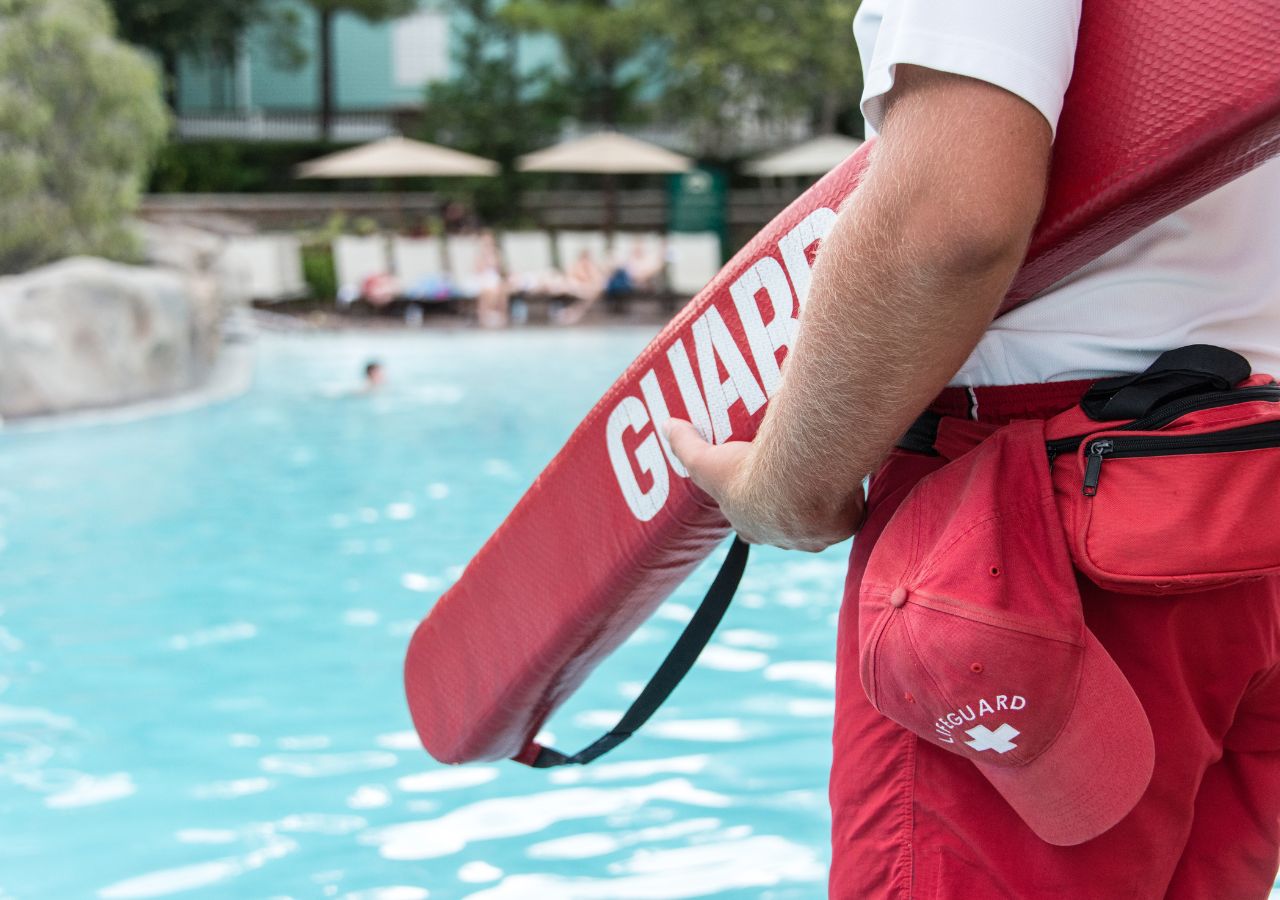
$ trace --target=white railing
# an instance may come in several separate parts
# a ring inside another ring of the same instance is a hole
[[[249,113],[221,113],[183,114],[178,117],[176,128],[178,137],[183,140],[198,140],[221,139],[252,141],[278,141],[315,140],[321,138],[319,118],[315,113],[297,112],[253,112]],[[343,113],[334,115],[331,138],[336,142],[358,143],[397,134],[395,118],[391,113],[370,112],[366,113]]]

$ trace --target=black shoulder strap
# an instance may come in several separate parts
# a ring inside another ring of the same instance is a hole
[[[736,535],[725,560],[701,603],[674,646],[643,690],[613,729],[576,754],[570,756],[551,748],[542,747],[529,765],[535,768],[546,768],[572,764],[585,765],[623,743],[653,715],[689,671],[714,633],[738,587],[748,558],[749,545]]]
[[[1205,392],[1229,390],[1251,374],[1251,366],[1246,359],[1233,351],[1210,345],[1191,345],[1165,352],[1142,374],[1098,380],[1087,392],[1081,402],[1081,406],[1089,417],[1097,421],[1139,419],[1155,408],[1173,400]]]

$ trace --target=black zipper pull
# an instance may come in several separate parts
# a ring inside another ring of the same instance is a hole
[[[1091,497],[1096,495],[1102,469],[1102,465],[1105,455],[1113,451],[1114,443],[1110,440],[1099,440],[1091,443],[1087,449],[1088,456],[1086,466],[1083,490],[1084,496]]]

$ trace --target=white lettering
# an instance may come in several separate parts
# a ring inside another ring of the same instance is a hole
[[[1020,710],[1024,708],[1026,704],[1025,698],[1019,695],[1014,695],[1010,703],[1010,710]]]
[[[671,417],[657,378],[653,370],[649,370],[640,380],[641,391],[648,409],[650,418],[655,425],[655,434],[672,469],[679,477],[687,477],[687,471],[673,452],[667,439],[663,425]]]
[[[791,279],[799,305],[802,308],[807,298],[811,284],[811,267],[808,260],[807,250],[814,243],[824,238],[831,230],[837,219],[837,212],[823,206],[812,212],[785,236],[779,243],[779,249]]]
[[[996,710],[1006,710],[1008,707],[1008,700],[1007,695],[998,695],[996,699]]]
[[[798,321],[795,315],[795,303],[790,284],[780,264],[769,255],[758,261],[731,286],[730,290],[740,317],[765,392],[772,397],[781,383],[781,369],[776,355],[778,351],[791,346],[798,330]],[[772,308],[772,317],[768,325],[764,323],[757,297],[762,290],[766,292]]]
[[[708,406],[692,370],[686,349],[682,340],[677,340],[668,350],[667,356],[672,368],[688,419],[704,439],[710,442],[714,437]]]
[[[623,435],[629,429],[638,432],[651,422],[644,404],[637,398],[628,396],[623,398],[611,413],[606,426],[606,438],[609,457],[617,480],[629,508],[639,521],[647,521],[653,518],[665,503],[669,492],[669,477],[666,463],[657,436],[652,433],[641,442],[635,453],[635,461],[641,471],[651,475],[654,483],[648,492],[642,491],[623,443]]]
[[[772,255],[759,259],[729,287],[760,381],[756,378],[718,310],[712,305],[690,325],[698,373],[696,377],[683,339],[677,339],[666,351],[687,418],[705,439],[720,444],[732,437],[731,408],[740,400],[749,416],[758,412],[782,383],[778,352],[791,348],[798,330],[797,311],[806,298],[813,277],[807,251],[829,233],[837,218],[836,211],[824,207],[811,212],[778,242],[781,264]],[[671,414],[661,383],[652,368],[639,381],[642,398],[624,397],[611,412],[606,424],[606,445],[617,481],[629,508],[641,522],[652,519],[668,500],[671,483],[667,465],[680,477],[688,476],[660,429]],[[629,430],[639,434],[649,425],[655,430],[643,437],[633,454],[627,454],[623,438]],[[772,315],[766,324],[761,306],[761,291],[765,294]],[[641,490],[639,473],[648,474],[654,481],[648,491]],[[962,722],[959,717],[951,713],[945,721]],[[721,366],[727,375],[721,380]]]
[[[979,705],[979,715],[984,716],[994,712],[994,711],[990,704],[985,699],[981,699]]]
[[[766,399],[718,311],[713,305],[694,322],[692,328],[695,350],[715,443],[722,444],[732,436],[732,429],[728,411],[740,399],[750,415],[764,406]],[[728,378],[724,381],[720,381],[717,359],[724,365]]]

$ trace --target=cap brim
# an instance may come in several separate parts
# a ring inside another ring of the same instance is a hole
[[[1053,845],[1070,846],[1083,843],[1111,829],[1133,809],[1148,787],[1154,767],[1154,742],[1148,717],[1127,679],[1092,633],[1086,629],[1078,701],[1063,731],[1046,751],[1026,766],[1008,767],[976,764],[984,775],[1039,837]]]

